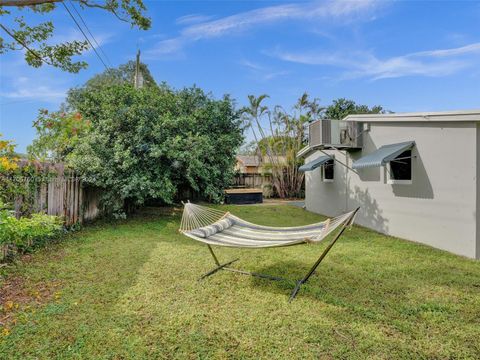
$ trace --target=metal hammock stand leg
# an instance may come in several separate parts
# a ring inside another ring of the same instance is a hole
[[[316,270],[322,261],[341,236],[347,227],[353,223],[354,216],[359,209],[356,209],[349,218],[342,226],[338,232],[322,253],[320,256],[307,273],[302,279],[296,281],[296,285],[293,290],[289,298],[290,303],[297,295],[302,285],[306,283],[310,277],[314,274]],[[214,260],[216,267],[203,275],[198,280],[200,281],[220,270],[223,270],[271,280],[280,281],[288,281],[290,280],[280,277],[241,270],[227,267],[240,259],[238,258],[223,264],[220,263],[210,244],[206,244]]]

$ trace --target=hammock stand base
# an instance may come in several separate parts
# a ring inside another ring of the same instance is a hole
[[[307,282],[309,278],[313,275],[322,261],[347,228],[351,223],[353,219],[353,215],[341,228],[333,239],[325,249],[317,260],[304,277],[296,282],[296,284],[289,298],[289,302],[293,301],[300,290],[301,286]],[[252,276],[277,281],[290,281],[292,280],[274,276],[230,268],[227,266],[239,260],[238,258],[226,263],[222,264],[221,265],[211,246],[208,243],[207,246],[212,256],[217,267],[202,275],[198,280],[200,281],[220,270],[223,270]]]

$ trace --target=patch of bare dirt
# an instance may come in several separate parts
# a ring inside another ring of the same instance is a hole
[[[27,279],[19,276],[12,276],[5,279],[0,285],[0,335],[8,336],[10,332],[11,327],[15,325],[17,321],[16,316],[20,310],[25,310],[32,309],[49,301],[60,296],[59,289],[61,285],[60,281],[53,281],[30,284]]]

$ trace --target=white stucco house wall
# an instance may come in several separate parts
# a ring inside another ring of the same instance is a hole
[[[351,115],[340,121],[320,120],[310,125],[309,145],[298,154],[306,159],[301,169],[305,171],[306,185],[306,210],[330,216],[361,207],[356,219],[356,223],[382,233],[422,243],[457,254],[472,258],[480,259],[480,110],[465,111],[363,115]]]

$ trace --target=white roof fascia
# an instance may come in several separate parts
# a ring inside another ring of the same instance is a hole
[[[344,118],[343,121],[374,122],[458,122],[480,122],[480,109],[476,110],[447,111],[439,112],[417,112],[403,113],[381,114],[367,114],[349,115]]]

